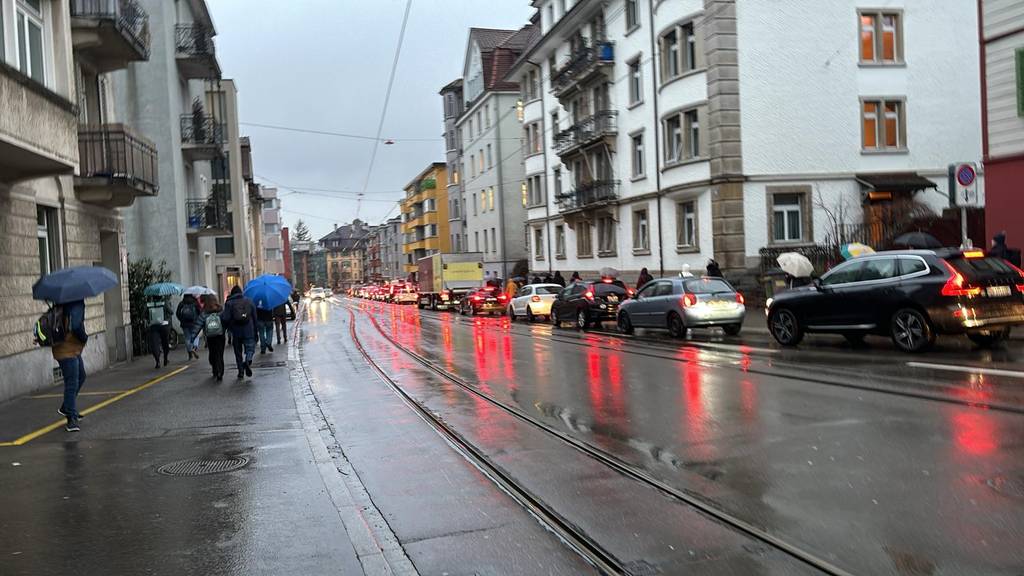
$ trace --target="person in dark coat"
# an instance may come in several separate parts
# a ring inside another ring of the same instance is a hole
[[[257,334],[261,354],[266,354],[267,350],[273,353],[273,345],[274,313],[272,309],[256,308]]]
[[[577,282],[581,281],[581,278],[578,272],[573,272],[572,276],[571,274],[570,282]]]
[[[645,266],[641,271],[637,281],[636,288],[637,291],[641,290],[645,285],[653,280],[653,277],[649,274],[648,270]]]
[[[713,259],[709,259],[708,263],[706,267],[706,275],[709,277],[723,277],[719,264]]]
[[[543,283],[547,284],[551,284],[555,282],[554,281],[552,277],[549,272],[549,274],[546,274],[543,280]]]
[[[238,378],[241,379],[245,376],[252,376],[251,364],[255,351],[256,327],[256,309],[251,299],[244,296],[240,287],[234,285],[221,313],[221,320],[232,336],[232,341],[238,372]]]
[[[220,329],[218,334],[215,330],[217,324],[204,321],[204,329],[206,333],[208,356],[214,378],[218,381],[223,380],[224,370],[224,356],[226,336],[224,332],[223,322],[219,323]],[[199,298],[203,306],[204,318],[219,316],[223,309],[216,295],[206,294]]]
[[[1006,243],[1006,236],[1005,232],[1001,232],[992,237],[991,246],[986,255],[990,257],[995,257],[1004,259],[1008,259],[1009,253],[1009,249]]]
[[[200,322],[202,313],[197,300],[192,294],[186,294],[178,306],[176,312],[176,316],[181,326],[184,337],[185,348],[188,355],[189,360],[194,358],[198,359],[197,346],[197,337],[201,327]]]
[[[540,276],[535,274],[532,279],[531,282],[533,284],[538,284],[542,283],[542,278],[541,280]]]
[[[553,283],[557,284],[563,287],[566,285],[566,281],[559,271],[556,271],[553,279]]]
[[[276,343],[280,345],[283,337],[284,342],[288,343],[287,322],[289,316],[294,314],[294,309],[290,301],[286,302],[274,308],[273,313],[275,328]]]
[[[147,309],[147,320],[148,342],[151,353],[155,361],[155,368],[159,370],[161,352],[163,357],[163,366],[167,366],[169,350],[169,336],[171,328],[170,322],[173,314],[171,310],[170,304],[166,298],[152,298],[146,303]]]

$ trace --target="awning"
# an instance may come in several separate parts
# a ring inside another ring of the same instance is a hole
[[[888,192],[912,192],[937,187],[936,183],[914,172],[893,172],[889,173],[864,173],[856,175],[857,181],[871,191]]]

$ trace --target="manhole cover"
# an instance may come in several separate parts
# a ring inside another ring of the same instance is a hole
[[[166,464],[158,469],[159,473],[171,476],[184,476],[188,477],[222,473],[239,469],[248,464],[249,460],[244,457],[231,457],[224,459],[192,459]]]
[[[998,476],[986,481],[988,486],[998,492],[1011,496],[1020,498],[1024,498],[1024,479],[1004,476]]]

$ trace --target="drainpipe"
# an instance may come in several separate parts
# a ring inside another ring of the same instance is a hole
[[[549,274],[553,274],[553,264],[551,247],[552,241],[550,214],[550,206],[547,185],[547,176],[549,172],[546,138],[547,138],[543,131],[541,136],[544,140],[544,149],[543,162],[544,166],[545,204],[545,223],[544,227],[547,240],[547,255]],[[543,90],[543,76],[540,64],[527,60],[528,63],[534,65],[537,69],[541,92]],[[547,118],[544,96],[542,92],[541,98],[542,120],[542,126]],[[552,134],[556,127],[552,126]]]
[[[652,74],[652,106],[654,117],[653,129],[654,137],[655,171],[657,226],[658,230],[657,239],[660,276],[664,276],[663,229],[661,182],[660,171],[660,160],[661,156],[660,145],[660,123],[659,118],[657,70],[658,55],[656,51],[656,46],[654,26],[654,0],[648,0],[651,23],[649,35],[651,50]]]
[[[499,219],[499,223],[502,230],[501,241],[502,273],[503,271],[502,279],[508,281],[506,241],[504,213],[504,202],[505,198],[504,189],[504,183],[502,171],[501,132],[500,124],[504,116],[499,114],[495,123],[495,142],[496,156],[499,161],[497,165],[497,183],[499,200],[498,205]],[[500,103],[500,95],[495,99]]]

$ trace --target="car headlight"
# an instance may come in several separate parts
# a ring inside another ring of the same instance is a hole
[[[767,317],[768,312],[771,307],[773,302],[773,298],[768,298],[766,301],[765,306],[765,311]]]

